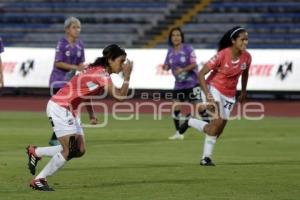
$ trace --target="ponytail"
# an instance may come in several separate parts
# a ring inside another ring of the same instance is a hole
[[[96,58],[96,59],[93,63],[88,66],[92,67],[99,66],[103,66],[103,67],[107,66],[107,59],[104,57],[100,57]]]

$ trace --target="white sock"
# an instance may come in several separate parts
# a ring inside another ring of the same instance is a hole
[[[204,126],[209,123],[206,122],[198,119],[191,118],[188,120],[188,124],[189,126],[194,128],[202,132],[203,132]]]
[[[57,145],[57,146],[39,147],[38,146],[35,150],[36,156],[40,157],[45,156],[53,157],[53,156],[59,152],[63,151],[62,150],[62,146],[61,145]]]
[[[213,152],[214,146],[216,142],[217,137],[216,136],[212,136],[206,135],[205,138],[203,152],[203,157],[201,158],[207,157],[211,158]]]
[[[57,170],[63,166],[66,162],[65,158],[62,156],[61,152],[58,152],[58,153],[51,158],[51,159],[38,175],[37,175],[35,179],[45,178],[54,174]]]

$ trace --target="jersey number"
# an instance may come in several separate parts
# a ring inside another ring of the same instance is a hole
[[[194,87],[193,89],[193,93],[196,99],[201,99],[201,89],[198,85],[198,87]]]
[[[229,110],[231,110],[234,103],[230,102],[225,100],[225,103],[224,108],[225,108]]]

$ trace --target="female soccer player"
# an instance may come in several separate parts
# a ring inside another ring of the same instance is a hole
[[[204,166],[215,166],[211,159],[214,146],[218,137],[221,135],[229,117],[235,102],[236,89],[240,75],[242,75],[241,83],[242,87],[240,96],[237,98],[242,103],[246,97],[246,90],[248,79],[248,72],[251,62],[251,55],[246,50],[248,43],[248,33],[243,27],[235,27],[226,32],[219,42],[218,53],[207,62],[200,71],[198,75],[199,82],[206,100],[211,105],[216,105],[214,110],[209,106],[211,110],[216,111],[212,121],[208,123],[204,121],[192,118],[185,121],[180,128],[180,133],[183,134],[189,126],[193,127],[200,131],[202,131],[206,134],[205,138],[203,154],[200,164]],[[205,76],[207,73],[211,72],[207,79],[205,81]]]
[[[0,88],[4,86],[4,85],[3,70],[1,56],[0,57]],[[4,47],[3,44],[2,39],[0,36],[0,54],[4,51]]]
[[[181,108],[180,102],[186,101],[196,103],[201,100],[201,95],[197,77],[198,70],[198,66],[196,62],[196,56],[192,46],[184,43],[184,33],[179,27],[175,27],[170,30],[169,35],[169,47],[167,54],[163,67],[164,70],[171,70],[175,78],[175,85],[173,93],[174,102],[173,107],[173,112],[172,116],[175,124],[176,132],[175,134],[168,138],[172,140],[180,139],[184,139],[184,136],[179,134],[179,128]]]
[[[84,46],[83,42],[79,38],[81,30],[81,23],[78,18],[72,17],[68,17],[64,23],[65,36],[60,39],[57,44],[54,64],[49,83],[51,96],[56,93],[75,75],[76,71],[80,71],[84,70],[84,65],[85,57]],[[93,111],[90,106],[86,106],[88,112],[91,124],[97,123],[97,119]],[[56,136],[53,131],[49,144],[54,146],[59,144]]]
[[[126,58],[126,54],[125,50],[114,44],[104,47],[103,53],[103,57],[97,58],[96,61],[81,73],[73,77],[70,82],[66,85],[55,95],[49,100],[47,107],[47,114],[52,124],[54,130],[57,135],[61,145],[46,147],[36,147],[30,144],[27,148],[27,152],[29,160],[28,167],[31,173],[35,174],[37,163],[43,156],[51,156],[52,158],[37,176],[31,181],[30,185],[33,189],[45,191],[54,191],[51,187],[48,186],[46,178],[51,175],[52,175],[68,161],[73,158],[80,157],[85,153],[85,145],[84,134],[78,118],[77,109],[85,100],[99,94],[104,95],[108,93],[118,100],[124,100],[127,96],[128,88],[133,64],[130,60],[125,63]],[[111,73],[118,73],[123,71],[124,77],[124,81],[120,89],[115,88],[110,76]]]

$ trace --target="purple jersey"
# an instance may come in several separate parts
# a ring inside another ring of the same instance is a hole
[[[183,44],[182,43],[182,48],[177,53],[173,48],[169,48],[168,51],[165,61],[165,64],[168,65],[172,72],[175,78],[175,85],[174,89],[176,90],[181,89],[186,89],[195,87],[198,83],[197,72],[198,74],[198,65],[196,68],[191,71],[187,72],[183,72],[179,75],[175,75],[175,72],[176,68],[183,68],[191,64],[196,63],[196,56],[194,51],[191,45]]]
[[[1,36],[0,38],[0,53],[4,52],[4,47]]]
[[[76,40],[75,44],[71,45],[66,38],[61,38],[58,42],[56,49],[55,60],[55,62],[62,62],[70,64],[79,65],[79,64],[84,62],[85,60],[84,47],[83,42],[79,39]],[[74,70],[66,70],[56,67],[54,63],[52,72],[50,78],[50,87],[56,88],[60,88],[62,87],[75,75],[76,71]]]

